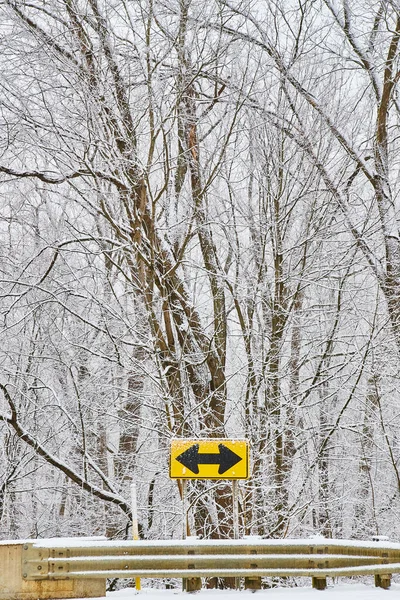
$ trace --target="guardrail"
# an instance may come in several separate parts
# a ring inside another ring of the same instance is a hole
[[[261,577],[275,577],[298,576],[311,577],[314,588],[325,589],[327,577],[366,575],[374,575],[376,586],[389,588],[392,574],[400,572],[400,544],[384,542],[364,542],[348,540],[330,540],[317,538],[308,540],[270,540],[253,538],[240,540],[196,540],[192,539],[164,541],[91,541],[90,540],[40,540],[24,542],[22,552],[22,580],[35,582],[70,580],[120,578],[183,578],[187,581],[186,591],[193,591],[201,585],[200,577],[226,577],[245,578],[245,588],[256,589],[261,588]]]

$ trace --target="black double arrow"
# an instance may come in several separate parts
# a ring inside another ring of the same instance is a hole
[[[218,474],[222,475],[243,459],[223,444],[218,444],[219,453],[199,453],[199,444],[195,444],[189,448],[177,457],[176,460],[195,474],[199,474],[199,464],[219,464]]]

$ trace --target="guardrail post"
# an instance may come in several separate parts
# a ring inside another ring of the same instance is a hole
[[[183,579],[184,591],[189,592],[195,592],[200,590],[202,586],[202,582],[200,577],[192,576],[194,577],[189,577],[185,579]],[[192,564],[188,564],[188,569],[195,569],[195,563],[190,563]],[[188,550],[188,555],[194,555],[194,551],[190,550],[189,552]]]
[[[326,578],[320,577],[312,577],[312,586],[314,589],[321,590],[325,590],[327,586],[327,582]]]
[[[391,579],[392,575],[388,573],[389,574],[384,574],[380,573],[382,574],[376,574],[375,577],[375,586],[378,587],[385,589],[389,589],[389,588],[391,584]],[[388,556],[387,552],[383,552],[382,555],[382,564],[388,564]]]
[[[318,562],[318,555],[325,555],[329,553],[328,547],[322,547],[318,545],[317,546],[311,545],[310,548],[310,555],[314,555],[309,560],[309,565],[312,569],[316,568],[320,569],[324,567],[328,568],[328,561],[322,562]],[[312,588],[319,590],[325,590],[327,586],[327,582],[326,577],[312,577]],[[314,553],[314,548],[315,550],[315,556]]]
[[[186,582],[186,587],[185,591],[189,593],[194,592],[201,590],[202,587],[201,578],[195,577],[190,577],[185,580]]]
[[[380,588],[387,589],[390,587],[391,583],[391,574],[378,574],[374,576],[375,578],[375,586]]]
[[[245,589],[253,590],[257,590],[261,589],[262,585],[262,582],[261,577],[255,576],[253,577],[245,577],[245,586],[244,584]],[[249,568],[257,568],[257,563],[251,563]],[[252,555],[256,555],[258,551],[254,550],[249,551]]]

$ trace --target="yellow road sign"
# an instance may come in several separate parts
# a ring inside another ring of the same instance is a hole
[[[226,480],[245,479],[249,478],[249,449],[247,440],[207,439],[173,439],[171,443],[170,468],[170,477],[176,479],[222,479]]]

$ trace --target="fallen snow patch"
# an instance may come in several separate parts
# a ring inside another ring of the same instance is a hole
[[[194,594],[188,594],[178,590],[151,589],[147,588],[137,592],[133,588],[107,593],[107,600],[185,600],[237,600],[364,600],[381,600],[391,598],[400,598],[400,584],[393,584],[389,590],[385,590],[360,583],[340,585],[340,583],[321,591],[315,590],[310,587],[286,588],[274,588],[257,591],[253,593],[249,591],[217,590],[203,590]]]

